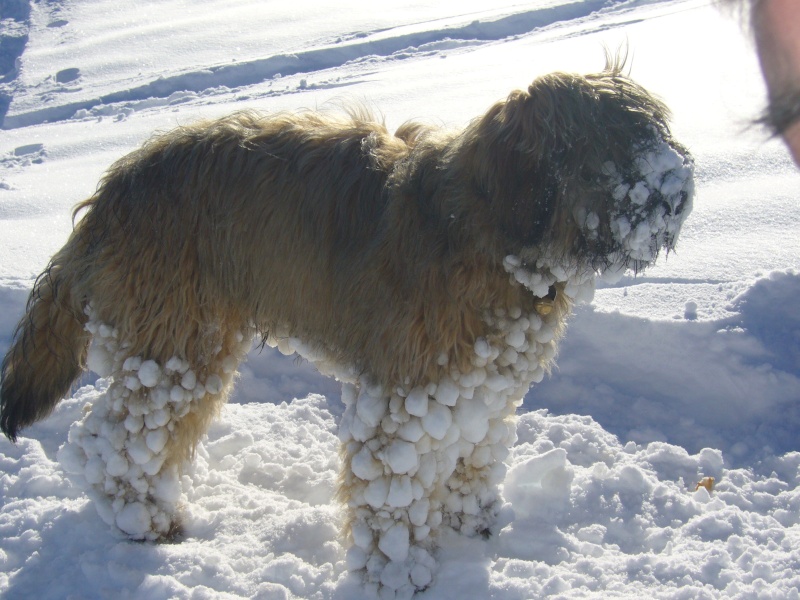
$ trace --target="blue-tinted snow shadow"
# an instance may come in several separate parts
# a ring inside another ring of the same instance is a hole
[[[797,299],[800,295],[800,275],[793,272],[777,273],[758,281],[732,303],[739,314],[723,321],[707,322],[688,321],[666,322],[598,312],[587,306],[578,308],[560,348],[558,364],[551,377],[531,389],[525,399],[523,410],[546,408],[556,414],[588,414],[621,439],[642,443],[664,441],[681,446],[693,453],[707,446],[724,451],[728,466],[751,463],[766,456],[800,449],[800,317]]]
[[[9,347],[11,338],[18,322],[24,313],[25,306],[30,290],[19,288],[0,287],[0,352],[4,357]]]
[[[93,506],[86,501],[81,504],[51,504],[39,517],[47,524],[37,527],[38,538],[29,556],[15,556],[14,561],[23,563],[11,573],[4,597],[11,598],[63,599],[67,596],[91,598],[110,594],[107,584],[119,550],[132,545],[131,542],[115,539],[107,525],[100,520]],[[138,569],[116,569],[118,579],[123,572],[127,572],[127,580],[118,582],[121,589],[135,588],[145,576],[147,570]],[[5,551],[13,555],[25,550],[22,544],[9,542]],[[143,551],[153,548],[141,545]],[[72,574],[66,581],[65,574]],[[29,536],[30,529],[23,532]]]
[[[13,98],[13,87],[11,83],[16,80],[19,73],[19,59],[23,54],[29,38],[29,25],[31,9],[31,3],[27,0],[4,0],[0,5],[0,18],[3,22],[3,26],[0,30],[0,127],[2,126],[6,114]]]
[[[760,280],[744,294],[735,300],[734,307],[741,315],[740,326],[761,343],[765,351],[769,353],[771,365],[777,369],[800,376],[800,273],[790,272],[775,272]]]

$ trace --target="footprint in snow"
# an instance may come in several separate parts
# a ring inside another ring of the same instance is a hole
[[[57,83],[66,83],[74,81],[80,77],[80,70],[77,68],[68,68],[57,72],[55,78]]]
[[[16,148],[4,157],[0,158],[0,165],[7,168],[22,167],[30,166],[32,164],[39,164],[43,162],[46,154],[43,143],[35,143],[21,146]]]
[[[20,146],[14,149],[13,154],[18,157],[27,155],[43,153],[44,146],[40,143],[34,143],[36,144],[31,144]]]

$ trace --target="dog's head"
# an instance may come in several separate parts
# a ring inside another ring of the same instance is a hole
[[[667,122],[670,115],[665,105],[621,72],[621,66],[611,64],[601,73],[584,76],[556,72],[536,79],[526,91],[514,91],[506,101],[496,104],[476,125],[476,180],[511,251],[533,270],[543,266],[568,269],[573,272],[621,271],[629,267],[638,272],[655,260],[661,248],[671,251],[683,222],[691,210],[693,191],[693,161],[687,150],[672,139]]]

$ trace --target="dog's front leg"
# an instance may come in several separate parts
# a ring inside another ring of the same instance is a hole
[[[453,420],[452,409],[428,393],[431,389],[416,388],[407,392],[398,387],[390,391],[379,385],[364,384],[361,389],[346,384],[342,393],[347,408],[340,427],[340,436],[343,442],[340,496],[348,512],[347,526],[349,540],[348,565],[351,570],[362,572],[367,584],[375,587],[383,597],[403,598],[429,586],[435,574],[435,553],[448,494],[445,484],[456,468],[460,450],[460,432]]]
[[[516,436],[513,415],[516,404],[508,394],[494,394],[484,375],[443,376],[438,383],[408,390],[400,386],[390,388],[365,382],[361,388],[347,384],[343,387],[343,400],[347,407],[340,426],[340,435],[343,445],[340,496],[348,511],[348,563],[351,570],[363,572],[367,583],[377,587],[386,597],[405,597],[429,585],[435,574],[435,556],[440,533],[445,526],[468,535],[488,533],[494,524],[500,505],[499,485],[505,474],[504,460]]]
[[[512,417],[505,417],[501,415],[487,420],[486,434],[476,444],[463,438],[459,442],[459,457],[455,469],[446,482],[445,489],[447,495],[444,504],[443,516],[444,524],[465,535],[472,536],[476,535],[489,536],[493,531],[502,502],[499,486],[505,478],[506,468],[504,461],[515,438],[515,425]]]

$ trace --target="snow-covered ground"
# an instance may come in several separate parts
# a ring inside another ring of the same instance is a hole
[[[33,280],[71,231],[71,206],[91,193],[105,168],[157,130],[242,108],[270,111],[363,102],[384,114],[390,128],[412,118],[459,126],[535,76],[554,70],[597,71],[603,66],[603,47],[628,46],[632,76],[664,99],[674,112],[674,134],[693,151],[697,164],[697,197],[676,251],[642,275],[598,290],[591,305],[579,307],[562,344],[558,369],[526,396],[505,487],[504,528],[493,539],[446,538],[437,581],[419,598],[800,598],[800,177],[783,146],[749,125],[765,96],[753,50],[737,23],[704,0],[564,0],[423,2],[261,2],[254,0],[19,0],[0,3],[0,70],[12,69],[0,79],[0,349],[5,351]],[[56,456],[70,425],[97,394],[90,378],[46,420],[26,430],[16,446],[0,440],[0,595],[4,598],[363,598],[358,582],[348,576],[337,531],[341,514],[333,499],[338,466],[336,427],[342,408],[337,384],[316,374],[312,367],[268,350],[251,352],[233,399],[198,450],[196,463],[184,473],[186,540],[172,546],[131,543],[104,525],[82,489],[68,479]],[[703,476],[717,479],[713,491],[694,487]]]

